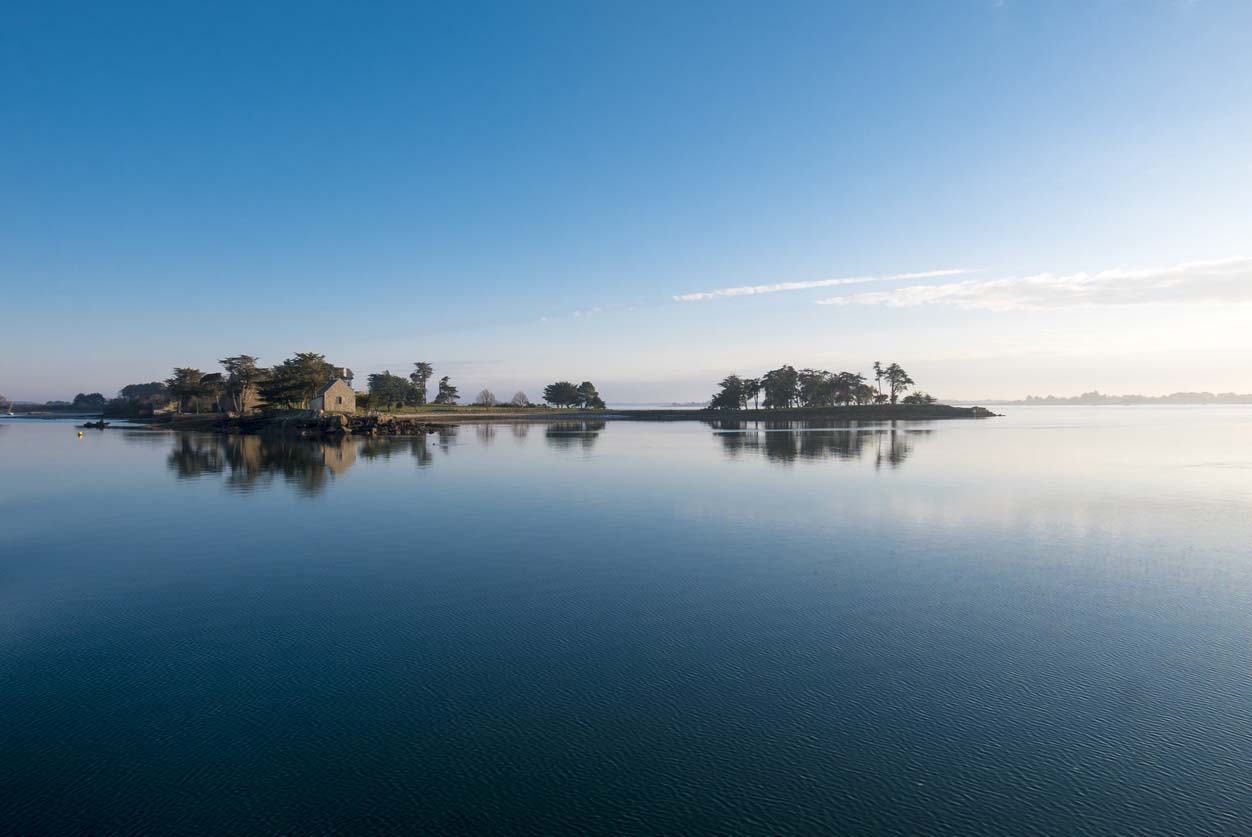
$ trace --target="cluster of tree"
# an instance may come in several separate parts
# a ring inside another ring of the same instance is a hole
[[[368,405],[374,409],[385,409],[409,406],[421,406],[427,404],[428,384],[434,372],[433,366],[426,362],[416,362],[407,379],[394,374],[387,370],[381,373],[371,374],[368,378]],[[450,384],[449,376],[445,376],[439,380],[438,391],[433,403],[438,404],[456,404],[459,398],[458,388]]]
[[[157,408],[167,406],[172,399],[165,382],[148,382],[125,385],[119,392],[117,396],[107,401],[102,411],[105,415],[122,416],[132,416],[149,414]]]
[[[75,409],[94,411],[102,410],[109,400],[102,393],[97,392],[89,394],[77,393],[70,405]]]
[[[269,405],[296,409],[303,408],[326,384],[338,375],[338,367],[328,362],[322,354],[307,352],[298,353],[260,375],[255,384],[259,397]]]
[[[415,384],[406,378],[395,375],[388,370],[379,373],[371,374],[367,377],[368,397],[368,408],[373,409],[386,409],[416,403],[417,396]]]
[[[606,406],[593,383],[588,380],[576,385],[569,381],[559,381],[545,386],[543,393],[543,398],[547,403],[560,407],[579,407],[589,409],[602,409]]]
[[[244,414],[262,405],[278,408],[304,408],[328,382],[345,375],[351,384],[351,373],[327,361],[323,354],[302,351],[272,367],[261,366],[256,356],[244,354],[219,359],[222,372],[208,372],[192,367],[175,367],[167,380],[128,384],[111,400],[99,393],[78,394],[72,402],[48,402],[47,409],[103,410],[117,414],[149,413],[173,405],[178,412],[205,412],[220,411]],[[460,392],[447,375],[439,379],[433,400],[428,402],[428,388],[436,370],[430,362],[416,362],[406,378],[388,371],[368,375],[368,392],[357,394],[358,407],[384,409],[422,406],[427,404],[458,405]],[[544,401],[555,406],[602,409],[606,406],[594,384],[587,380],[577,385],[568,381],[558,381],[544,388]],[[473,400],[476,406],[493,407],[502,403],[490,389],[482,389]],[[512,408],[534,407],[525,391],[518,390],[506,404]],[[7,400],[0,397],[0,409],[8,406]]]
[[[745,378],[732,374],[719,383],[720,390],[711,398],[710,407],[714,409],[733,410],[764,407],[768,409],[795,407],[822,407],[857,404],[896,403],[914,384],[913,379],[896,362],[884,367],[876,361],[874,367],[874,385],[870,384],[865,376],[858,373],[807,369],[797,370],[788,364],[772,370],[757,378]],[[930,399],[920,401],[905,399],[905,403],[932,403],[934,399],[924,394],[917,394],[918,398]]]
[[[328,382],[340,374],[340,369],[318,353],[298,353],[270,369],[260,366],[255,356],[242,355],[225,358],[220,361],[224,371],[207,373],[195,368],[177,367],[167,381],[128,385],[120,396],[132,405],[143,399],[176,400],[180,412],[199,412],[218,408],[243,414],[262,402],[275,407],[302,408]],[[369,375],[367,380],[368,392],[358,396],[358,406],[376,409],[390,409],[434,404],[453,405],[459,403],[460,393],[447,375],[439,379],[434,400],[428,403],[428,388],[435,369],[429,362],[416,362],[407,379],[388,370]],[[579,388],[569,384],[580,395],[576,403],[586,406],[604,406],[593,385],[585,381]],[[491,391],[485,389],[474,399],[477,405],[494,406],[499,402]],[[525,393],[519,390],[509,402],[511,406],[525,407],[531,404]]]
[[[164,382],[154,381],[155,382],[129,384],[119,391],[119,397],[128,401],[137,401],[142,399],[155,397],[162,398],[169,398],[169,389]]]
[[[245,354],[224,358],[219,361],[224,371],[207,373],[193,367],[175,367],[171,376],[162,383],[133,384],[123,388],[121,396],[131,401],[165,398],[175,401],[180,412],[220,409],[243,413],[262,402],[277,406],[302,407],[329,381],[339,374],[339,368],[328,362],[320,353],[299,353],[271,368],[260,367],[257,357]]]

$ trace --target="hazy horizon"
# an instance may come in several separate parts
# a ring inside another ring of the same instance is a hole
[[[924,390],[949,399],[1010,399],[1030,394],[1252,392],[1252,163],[1245,140],[1252,132],[1252,5],[1206,2],[1028,4],[1008,0],[933,5],[727,4],[714,14],[693,6],[442,7],[220,4],[177,8],[35,6],[5,11],[0,29],[8,127],[0,167],[0,281],[6,286],[0,337],[0,394],[40,402],[167,377],[173,365],[215,370],[218,357],[249,352],[271,366],[297,351],[316,351],[364,376],[429,360],[469,398],[485,385],[503,397],[561,378],[593,380],[609,402],[706,400],[726,373],[755,374],[782,364],[868,372],[873,361],[900,362]]]

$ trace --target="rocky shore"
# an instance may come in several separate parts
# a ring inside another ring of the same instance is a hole
[[[270,417],[259,416],[255,417],[232,418],[219,421],[210,429],[229,434],[251,434],[267,432],[287,433],[307,437],[354,435],[423,435],[439,431],[445,424],[389,415],[359,415],[328,414]]]

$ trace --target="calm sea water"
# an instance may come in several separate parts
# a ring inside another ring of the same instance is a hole
[[[467,427],[427,439],[351,440],[342,446],[111,430],[78,436],[67,423],[0,423],[0,832],[18,834],[599,833],[1252,834],[1252,409],[1150,408],[1005,408],[1011,415],[991,421],[835,428],[612,423]]]

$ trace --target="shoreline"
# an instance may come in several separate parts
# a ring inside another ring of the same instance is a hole
[[[841,407],[728,410],[658,409],[622,410],[594,410],[547,408],[465,408],[359,415],[334,414],[316,415],[300,412],[242,417],[224,417],[220,414],[196,414],[134,419],[114,418],[136,429],[163,430],[233,434],[284,433],[306,436],[344,435],[410,435],[436,432],[441,428],[460,424],[579,421],[706,422],[834,420],[843,421],[922,421],[990,418],[999,415],[981,407],[958,407],[937,404],[933,405],[872,405]]]

